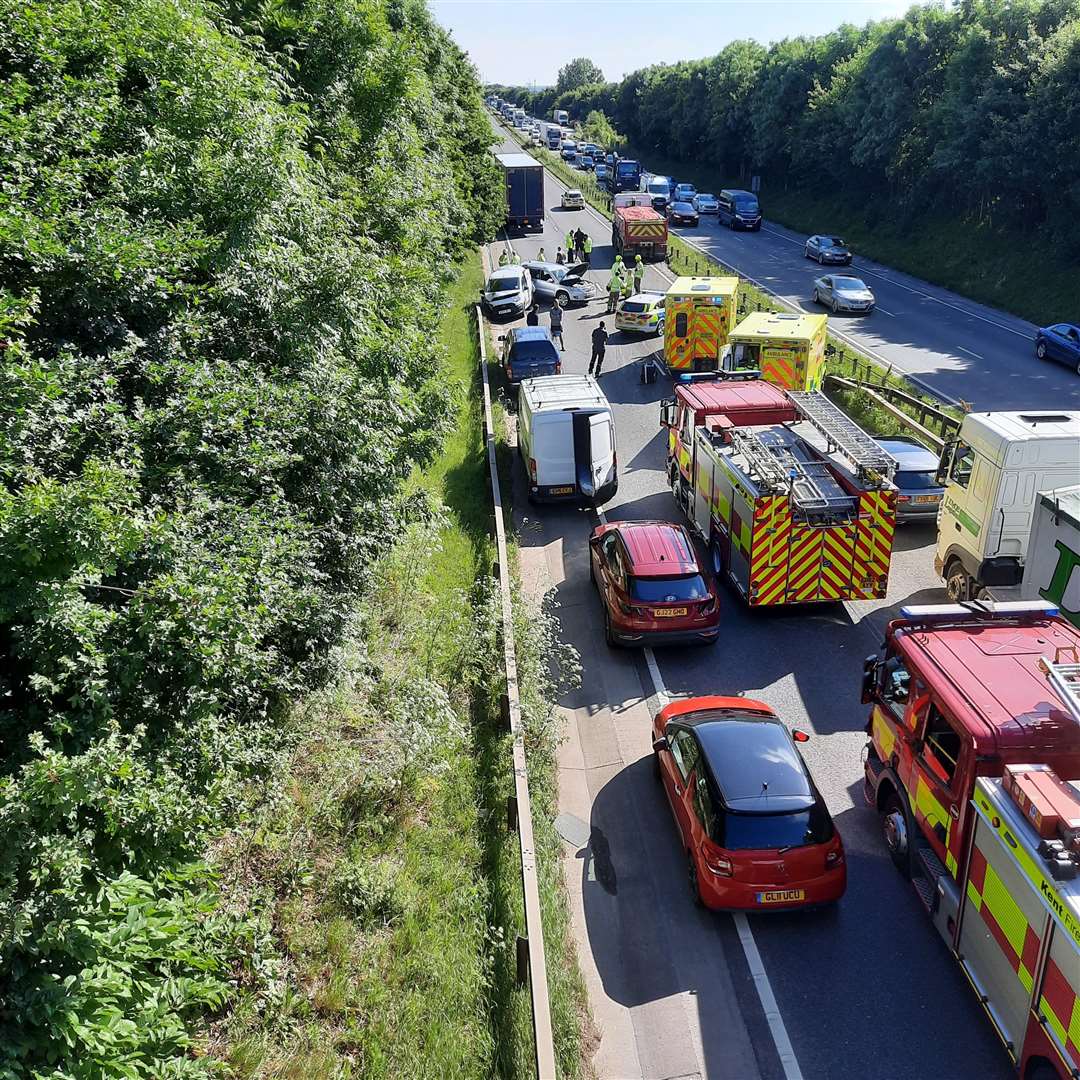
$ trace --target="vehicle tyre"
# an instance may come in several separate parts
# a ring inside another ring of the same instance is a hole
[[[912,872],[912,856],[911,843],[913,836],[910,819],[903,801],[894,791],[889,796],[883,809],[881,821],[883,838],[891,859],[897,868],[905,878],[910,879]]]
[[[569,304],[569,294],[564,291],[559,291],[555,297],[555,302],[562,308],[566,308]]]
[[[691,896],[695,906],[699,908],[704,907],[700,889],[696,864],[692,854],[688,849],[687,853],[688,875],[688,882],[691,892]]]
[[[817,260],[819,263],[819,265],[823,265],[823,255],[820,251],[817,256]]]
[[[808,247],[804,247],[804,258],[809,259],[813,257],[809,251]]]
[[[1043,361],[1046,358],[1047,352],[1045,341],[1039,341],[1036,346],[1035,351],[1036,357]]]
[[[589,556],[589,575],[592,586],[599,591],[599,585],[596,578],[594,565],[590,549]]]
[[[654,780],[659,784],[662,780],[662,773],[659,754],[655,749],[652,753],[652,768]]]
[[[718,541],[714,539],[710,544],[709,550],[714,575],[717,579],[721,578],[724,572],[724,562],[722,550]]]
[[[838,303],[835,299],[831,300],[829,305],[832,313],[835,316],[838,312]]]
[[[971,580],[959,559],[952,559],[946,568],[945,575],[946,591],[951,603],[961,603],[970,599],[971,593]]]
[[[813,293],[813,301],[816,305],[821,303],[819,292],[816,288]]]
[[[604,618],[605,641],[609,648],[615,648],[619,645],[614,636],[609,612],[605,609]]]

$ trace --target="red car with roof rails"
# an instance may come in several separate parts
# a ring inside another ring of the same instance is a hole
[[[749,698],[709,696],[675,701],[657,713],[653,725],[654,767],[671,807],[686,855],[690,888],[695,902],[717,909],[780,910],[830,904],[840,899],[846,888],[846,865],[842,840],[795,744],[810,739],[801,731],[790,732],[766,704]]]
[[[605,635],[609,645],[641,645],[715,642],[719,632],[719,602],[714,581],[703,572],[689,537],[681,525],[658,521],[624,521],[602,524],[590,536],[590,575],[604,605]]]

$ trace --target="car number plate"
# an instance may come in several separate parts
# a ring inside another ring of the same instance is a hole
[[[676,608],[654,609],[654,617],[660,618],[669,617],[677,617],[687,615],[688,609],[684,607]]]
[[[940,501],[940,496],[936,495],[925,495],[921,496],[916,496],[914,500],[917,503],[927,504],[928,503],[936,503]]]
[[[554,487],[550,489],[550,494],[555,495],[571,494],[574,490],[573,486],[562,486],[558,487]]]
[[[759,904],[789,903],[805,900],[805,890],[801,889],[795,889],[773,890],[756,893],[756,899]]]

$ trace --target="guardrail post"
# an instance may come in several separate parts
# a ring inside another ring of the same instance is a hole
[[[529,980],[529,944],[527,936],[518,935],[516,939],[516,977],[518,986],[525,986]]]

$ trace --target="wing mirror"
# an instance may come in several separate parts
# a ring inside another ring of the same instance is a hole
[[[654,752],[659,752],[669,750],[669,744],[666,736],[661,736],[654,740],[653,739],[652,747]]]
[[[662,403],[660,413],[660,423],[663,428],[671,428],[675,426],[675,416],[676,400],[673,398]]]
[[[499,334],[497,340],[501,342],[506,340],[506,335],[504,334]]]
[[[870,655],[864,662],[861,695],[861,704],[871,704],[873,700],[873,693],[878,681],[879,662],[877,655]]]

